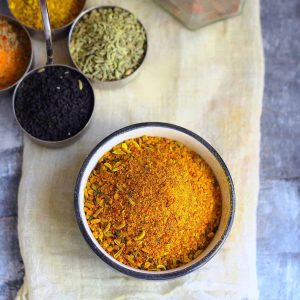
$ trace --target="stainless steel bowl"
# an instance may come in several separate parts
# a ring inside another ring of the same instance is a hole
[[[12,90],[22,78],[30,69],[32,65],[33,59],[33,50],[32,43],[29,32],[27,30],[21,23],[14,19],[6,15],[0,15],[0,18],[6,18],[9,22],[13,23],[21,28],[25,33],[28,38],[30,45],[31,50],[30,59],[28,63],[28,65],[24,73],[21,78],[18,79],[18,80],[8,87],[4,89],[0,89],[0,95],[3,94],[5,94],[11,92]]]
[[[148,45],[148,36],[145,28],[139,19],[138,20],[138,21],[143,28],[145,32],[146,36],[146,45],[143,58],[142,59],[139,66],[137,68],[133,73],[124,78],[116,80],[105,81],[97,80],[92,78],[86,74],[84,75],[87,77],[97,86],[101,88],[117,88],[125,86],[127,84],[137,76],[140,72],[145,61],[147,55]],[[94,10],[100,9],[103,8],[119,8],[132,14],[134,14],[128,10],[123,8],[123,7],[107,5],[99,5],[84,11],[79,15],[73,23],[69,33],[68,42],[68,48],[70,57],[75,67],[82,71],[80,68],[73,59],[72,55],[71,54],[70,47],[72,36],[74,29],[84,16],[90,13]]]
[[[72,70],[76,72],[82,76],[83,80],[85,79],[89,84],[92,92],[92,111],[90,116],[87,122],[83,128],[79,132],[74,135],[62,140],[56,141],[49,141],[40,139],[32,135],[28,131],[27,132],[19,121],[15,109],[15,102],[17,93],[19,87],[26,78],[30,76],[34,73],[40,71],[41,67],[36,68],[32,70],[23,77],[19,82],[14,91],[13,95],[13,99],[12,103],[13,113],[18,125],[26,136],[39,145],[51,148],[58,148],[67,146],[78,140],[83,134],[87,129],[91,122],[93,116],[95,103],[95,97],[93,89],[90,82],[81,72],[74,68],[66,65],[60,64],[49,64],[41,68],[53,67],[63,67],[67,70]]]
[[[23,23],[15,16],[10,8],[9,4],[10,0],[6,0],[9,11],[14,18],[18,20],[21,24],[26,27],[32,36],[33,37],[40,40],[43,40],[44,36],[44,33],[42,29],[40,30],[29,26]],[[64,36],[67,32],[71,25],[74,21],[76,18],[67,24],[63,26],[58,28],[52,29],[52,34],[53,40],[56,40]],[[83,4],[82,8],[79,13],[80,14],[84,9],[86,5],[86,0],[82,0]]]

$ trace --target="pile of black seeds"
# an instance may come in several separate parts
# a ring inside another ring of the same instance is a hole
[[[17,119],[23,128],[31,135],[42,140],[49,141],[58,141],[66,139],[78,133],[87,123],[92,113],[94,104],[93,91],[88,81],[79,73],[74,70],[61,66],[47,66],[36,71],[25,78],[16,92],[15,101],[15,111]]]

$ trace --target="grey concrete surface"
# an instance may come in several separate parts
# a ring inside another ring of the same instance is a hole
[[[261,184],[259,201],[257,213],[257,264],[260,299],[265,300],[300,300],[300,287],[298,283],[300,276],[300,175],[300,63],[300,4],[299,0],[282,1],[278,0],[263,0],[261,4],[261,11],[265,54],[266,60],[266,79],[261,127]],[[17,230],[17,191],[21,172],[22,150],[22,136],[13,119],[10,101],[0,96],[0,300],[13,299],[22,283],[24,271],[18,245]],[[0,13],[4,12],[4,1],[0,1]]]
[[[7,98],[0,97],[0,300],[14,299],[16,292],[22,284],[24,273],[22,261],[19,250],[17,231],[17,193],[19,181],[21,173],[22,151],[22,136],[14,121],[11,106],[11,101],[7,101]]]
[[[257,265],[260,299],[267,300],[300,300],[300,286],[299,282],[300,274],[300,138],[300,20],[300,2],[296,0],[285,1],[275,0],[261,1],[261,15],[266,66],[264,99],[261,126],[261,165],[260,169],[261,175],[260,194],[257,212]]]

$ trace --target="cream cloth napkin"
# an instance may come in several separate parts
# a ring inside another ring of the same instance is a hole
[[[263,85],[263,61],[259,15],[259,0],[248,0],[241,16],[217,23],[194,32],[189,31],[150,0],[133,0],[128,1],[106,1],[106,3],[120,5],[136,13],[147,29],[149,40],[149,52],[144,68],[137,79],[123,88],[111,90],[96,89],[96,108],[94,122],[81,140],[66,148],[56,150],[43,148],[24,138],[23,172],[19,192],[19,222],[18,226],[21,252],[24,261],[26,273],[24,284],[16,299],[46,300],[51,299],[119,299],[256,299],[258,295],[256,275],[256,208],[258,192],[260,123]],[[222,250],[203,268],[178,279],[158,282],[146,281],[130,278],[110,268],[93,253],[80,234],[75,218],[73,204],[74,183],[83,160],[96,143],[112,132],[126,125],[145,121],[164,121],[180,125],[194,131],[209,141],[223,157],[232,173],[236,189],[237,201],[235,221],[231,233]],[[67,62],[66,40],[55,42],[55,62]],[[35,41],[36,59],[39,64],[44,63],[44,44]],[[103,1],[88,1],[88,6],[105,3]]]

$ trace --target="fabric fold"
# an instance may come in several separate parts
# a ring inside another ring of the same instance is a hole
[[[166,299],[254,299],[258,297],[256,273],[256,210],[259,182],[259,149],[264,67],[261,37],[258,0],[247,1],[242,15],[195,31],[189,31],[151,0],[117,1],[87,1],[88,7],[98,4],[112,4],[121,6],[137,14],[147,30],[149,42],[148,55],[140,76],[123,88],[111,90],[105,90],[95,87],[96,103],[94,120],[85,135],[77,143],[62,149],[45,149],[24,138],[23,174],[20,183],[18,204],[19,214],[18,228],[21,252],[24,262],[26,274],[24,285],[17,296],[17,300],[78,299]],[[108,134],[126,125],[146,121],[162,121],[176,124],[192,130],[207,140],[216,148],[227,164],[233,177],[237,198],[235,221],[229,237],[218,254],[201,269],[178,279],[159,282],[144,281],[127,277],[104,264],[89,248],[82,237],[75,220],[73,201],[74,184],[80,167],[85,157],[94,146]],[[54,56],[56,62],[69,63],[65,39],[55,42]],[[43,64],[45,58],[41,53],[45,52],[43,43],[35,41],[34,46],[38,65]]]

